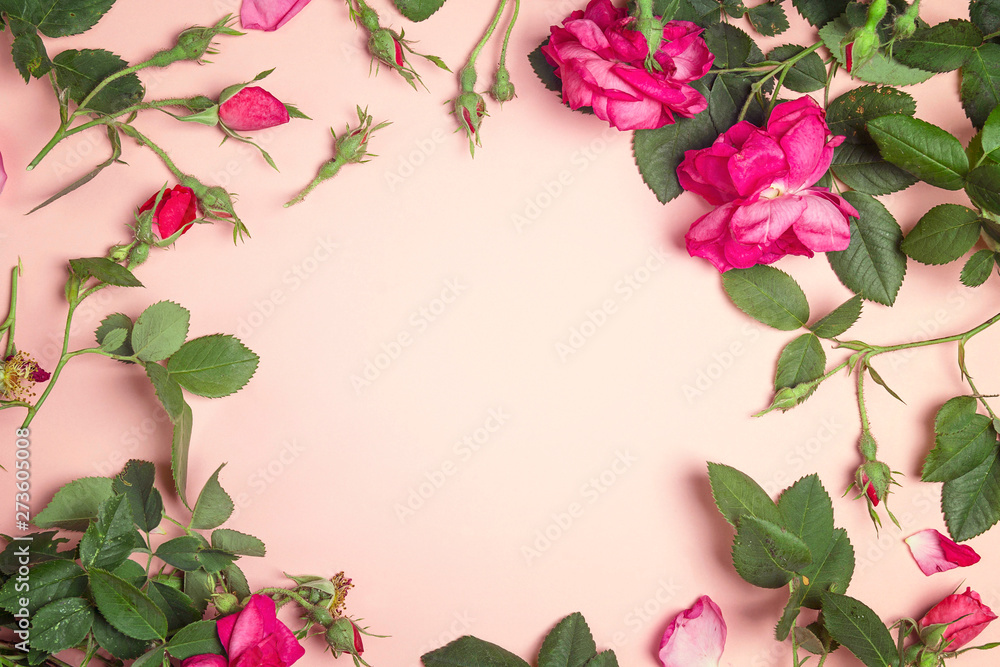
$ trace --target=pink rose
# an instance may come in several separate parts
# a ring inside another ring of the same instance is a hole
[[[945,647],[949,651],[957,650],[979,635],[989,623],[998,617],[988,607],[983,604],[979,595],[968,587],[964,593],[951,595],[945,598],[929,611],[920,621],[922,628],[933,624],[950,623],[944,632]]]
[[[242,611],[221,618],[218,622],[218,633],[228,657],[211,654],[189,657],[182,662],[182,667],[287,667],[303,656],[305,651],[288,628],[276,618],[275,602],[265,595],[253,595]]]
[[[659,657],[665,667],[718,667],[724,648],[727,632],[727,628],[719,608],[708,596],[701,596],[692,607],[678,614],[669,625],[662,638]]]
[[[309,0],[244,0],[241,9],[241,24],[244,29],[254,29],[266,31],[272,31],[282,26],[308,4]]]
[[[702,28],[688,21],[668,21],[663,28],[663,41],[654,57],[663,71],[647,72],[644,63],[649,50],[645,37],[634,28],[634,19],[628,16],[626,9],[614,7],[609,0],[591,0],[585,11],[576,11],[563,21],[563,27],[552,26],[550,40],[541,50],[562,81],[563,101],[573,109],[590,105],[597,116],[621,130],[654,129],[675,122],[675,114],[688,118],[706,109],[707,103],[703,96],[687,84],[702,77],[710,70],[714,57],[701,37]]]
[[[975,564],[982,558],[970,546],[958,544],[934,529],[925,529],[905,539],[913,557],[921,571],[926,575]]]
[[[219,108],[219,120],[232,131],[251,131],[269,128],[289,122],[291,116],[284,104],[271,94],[262,88],[254,86],[244,88],[221,104]]]
[[[843,141],[843,137],[831,137],[822,109],[808,96],[776,105],[765,128],[758,128],[746,121],[740,122],[718,137],[711,147],[687,152],[677,172],[681,186],[700,195],[718,208],[695,221],[685,238],[690,255],[705,257],[720,271],[771,263],[788,254],[811,256],[816,252],[843,250],[850,244],[849,217],[858,217],[857,211],[841,197],[822,187],[811,187],[829,168],[835,147]]]
[[[153,215],[152,223],[156,225],[160,237],[164,239],[183,229],[182,234],[188,230],[197,216],[197,200],[192,189],[186,186],[176,185],[173,189],[165,190],[158,206]],[[140,214],[153,208],[157,195],[152,195],[139,209]]]

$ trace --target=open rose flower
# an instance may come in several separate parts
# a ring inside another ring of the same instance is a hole
[[[182,667],[286,667],[297,661],[305,652],[288,627],[276,618],[275,601],[264,595],[254,595],[241,612],[218,619],[218,635],[229,657],[211,654],[189,657],[182,662]]]
[[[192,222],[197,216],[197,200],[192,189],[186,186],[176,185],[171,189],[165,190],[158,206],[153,215],[152,223],[156,226],[161,238],[166,239],[181,229],[184,234],[192,226]],[[153,208],[157,195],[152,195],[139,209],[140,214]]]
[[[584,11],[574,11],[560,26],[552,26],[550,40],[541,50],[562,81],[562,100],[574,109],[590,105],[596,115],[620,130],[655,129],[675,122],[675,115],[691,117],[707,108],[707,101],[689,83],[704,76],[711,67],[714,57],[701,37],[702,28],[688,21],[668,21],[663,28],[663,42],[654,57],[662,71],[647,71],[644,64],[649,51],[645,37],[635,29],[634,19],[628,16],[626,9],[614,7],[609,0],[591,0]]]
[[[979,595],[968,587],[964,593],[951,595],[945,598],[929,611],[920,621],[922,628],[934,624],[950,623],[943,633],[945,649],[953,652],[965,645],[977,636],[997,617],[987,606],[983,604]]]
[[[281,27],[309,3],[309,0],[243,0],[241,11],[241,23],[243,28],[271,31]]]
[[[232,131],[251,131],[269,128],[289,122],[290,118],[289,112],[285,105],[270,93],[262,88],[248,85],[220,105],[218,112],[220,122]]]
[[[679,613],[671,622],[663,636],[659,653],[659,658],[665,667],[718,667],[723,653],[727,632],[727,628],[720,609],[708,596],[701,596],[692,607]]]
[[[709,259],[720,272],[771,263],[788,254],[811,256],[816,252],[844,250],[850,243],[849,218],[859,213],[841,197],[822,187],[812,187],[829,168],[835,147],[843,141],[843,137],[831,137],[822,109],[808,96],[776,105],[765,128],[759,128],[746,121],[738,123],[723,134],[708,148],[686,152],[684,160],[677,169],[681,186],[700,195],[718,208],[695,221],[685,238],[689,254]]]
[[[906,538],[906,542],[917,565],[924,574],[928,575],[974,564],[980,561],[980,556],[970,546],[958,544],[934,529],[926,529]]]

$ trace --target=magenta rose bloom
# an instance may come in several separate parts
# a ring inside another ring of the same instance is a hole
[[[152,222],[156,227],[161,238],[165,239],[180,230],[182,234],[187,232],[197,216],[197,200],[192,189],[186,186],[176,185],[171,189],[165,190],[157,208],[153,215]],[[152,195],[139,209],[140,213],[150,210],[155,204],[157,195]]]
[[[265,595],[254,595],[241,612],[220,618],[217,623],[219,636],[228,657],[212,654],[199,655],[184,659],[181,667],[288,667],[304,655],[305,651],[296,639],[289,628],[276,618],[275,602]]]
[[[688,21],[670,21],[663,27],[663,41],[654,57],[663,71],[647,72],[644,63],[649,50],[645,37],[633,28],[635,19],[627,15],[626,8],[615,8],[609,0],[592,0],[584,11],[574,11],[560,26],[552,26],[549,43],[541,50],[562,81],[562,100],[574,109],[590,105],[596,115],[620,130],[655,129],[675,122],[675,115],[691,117],[708,107],[705,98],[687,83],[702,77],[710,70],[714,57],[701,37],[702,28]]]
[[[254,86],[244,88],[221,104],[219,108],[219,120],[228,128],[235,131],[251,131],[269,128],[289,122],[291,116],[284,104],[270,93],[262,88]]]
[[[304,8],[310,0],[243,0],[241,11],[241,24],[244,29],[255,29],[265,31],[273,31],[282,26]]]
[[[822,109],[808,96],[776,105],[765,128],[759,128],[744,120],[723,133],[709,148],[687,151],[677,173],[681,186],[700,195],[718,208],[695,221],[686,236],[688,253],[710,260],[719,271],[771,263],[788,254],[811,256],[816,252],[844,250],[850,243],[849,218],[858,216],[857,211],[841,197],[822,187],[812,187],[829,168],[835,148],[844,138],[831,136]]]
[[[920,621],[922,628],[933,624],[950,623],[943,634],[946,650],[951,651],[957,650],[979,635],[997,616],[982,602],[978,594],[967,587],[964,593],[951,595],[945,598],[929,611]]]

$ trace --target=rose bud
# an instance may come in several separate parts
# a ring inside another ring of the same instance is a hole
[[[326,633],[326,640],[336,657],[345,652],[355,656],[360,656],[364,650],[361,633],[357,625],[350,619],[342,616],[330,625]]]
[[[469,91],[461,94],[455,101],[455,112],[459,117],[463,127],[467,133],[469,139],[470,153],[474,156],[474,146],[481,146],[479,134],[479,130],[483,117],[487,116],[485,101],[478,93]]]
[[[213,27],[206,27],[196,26],[182,31],[178,36],[174,47],[156,53],[149,61],[152,66],[159,67],[165,67],[175,62],[187,60],[203,63],[208,61],[201,60],[204,55],[218,53],[212,46],[212,40],[219,34],[238,36],[245,34],[228,27],[231,21],[231,14],[220,19]]]
[[[219,111],[219,118],[221,123],[231,130],[238,131],[251,131],[265,129],[287,123],[290,119],[289,111],[282,102],[262,88],[253,86],[243,88],[220,104]]]
[[[664,667],[719,667],[728,631],[719,607],[707,596],[701,596],[693,606],[675,616],[663,635],[659,652],[659,657]]]
[[[241,11],[241,23],[243,28],[267,31],[273,31],[284,25],[308,4],[309,0],[243,0]]]
[[[377,12],[362,0],[349,0],[350,16],[357,26],[358,22],[369,33],[368,50],[378,63],[384,64],[394,70],[416,90],[416,82],[424,85],[419,75],[410,63],[405,52],[425,58],[440,68],[450,72],[446,64],[437,56],[418,53],[409,45],[413,42],[404,38],[404,31],[398,32],[381,26]]]
[[[28,354],[22,351],[4,357],[0,366],[0,397],[8,401],[26,401],[36,394],[31,390],[35,384],[49,380],[50,374],[39,366],[37,362]]]
[[[959,567],[969,566],[979,562],[980,556],[969,545],[959,545],[935,529],[926,529],[908,537],[904,540],[908,546],[915,561],[922,572],[926,575],[942,572]]]
[[[997,617],[987,606],[983,604],[979,595],[968,587],[964,593],[951,595],[945,598],[929,611],[919,622],[922,627],[938,624],[947,623],[948,625],[943,634],[944,648],[949,651],[956,651],[976,637]]]
[[[494,82],[489,91],[491,96],[502,105],[503,103],[511,100],[516,97],[514,85],[510,82],[510,76],[509,72],[505,66],[501,66],[497,70],[494,77]]]
[[[160,238],[165,239],[176,234],[179,230],[182,235],[190,228],[197,217],[197,199],[192,189],[182,185],[176,185],[171,189],[163,191],[162,197],[158,194],[150,197],[139,209],[140,214],[150,210],[156,205],[152,218],[152,224],[156,225]],[[158,205],[155,204],[158,196],[160,200]]]

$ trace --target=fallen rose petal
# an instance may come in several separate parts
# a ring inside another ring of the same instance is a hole
[[[659,658],[665,667],[718,667],[725,645],[727,630],[720,608],[707,596],[701,596],[692,607],[679,613],[671,622],[663,636],[659,653]]]
[[[309,0],[244,0],[241,9],[241,24],[244,29],[254,29],[266,31],[273,31],[282,26],[308,4]]]
[[[928,575],[974,564],[980,561],[980,556],[970,547],[966,545],[959,545],[935,529],[926,529],[908,537],[905,540],[917,565],[924,574]]]

